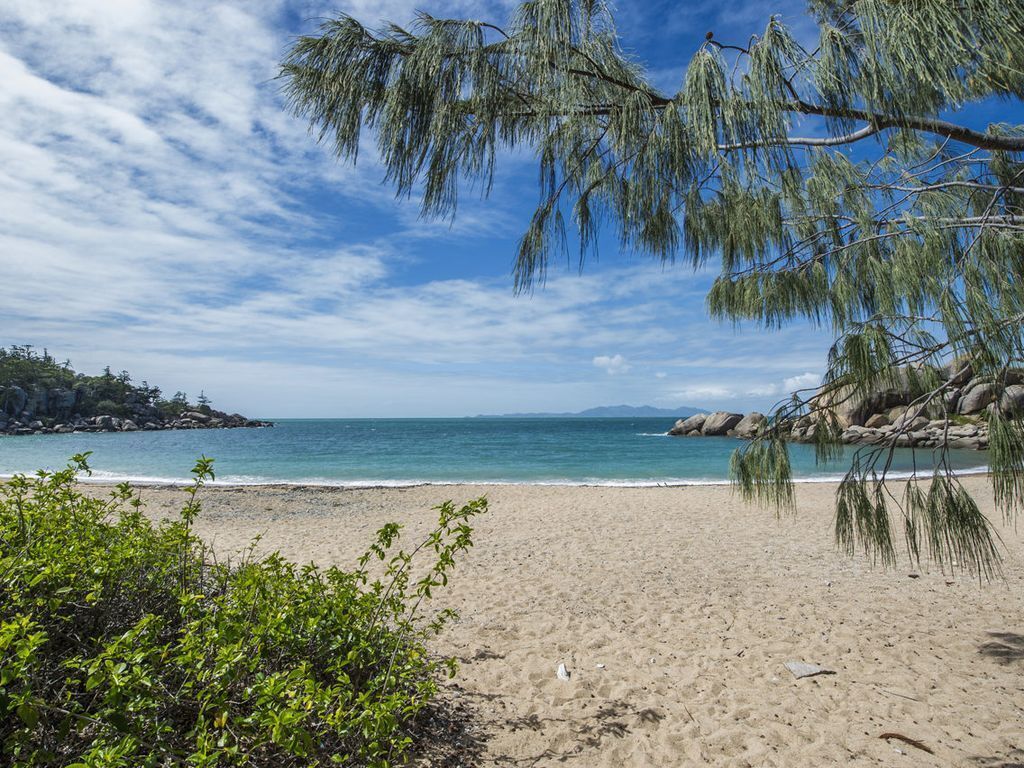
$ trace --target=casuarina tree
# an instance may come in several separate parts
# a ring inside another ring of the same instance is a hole
[[[652,86],[639,62],[624,53],[608,5],[600,0],[529,0],[504,24],[418,15],[410,26],[371,30],[347,15],[325,22],[315,35],[298,38],[283,63],[282,78],[291,107],[340,158],[354,160],[367,131],[398,194],[419,193],[426,215],[451,217],[467,184],[488,191],[504,149],[525,147],[535,152],[541,177],[539,203],[519,242],[514,271],[516,289],[528,290],[543,279],[548,261],[578,246],[581,264],[603,234],[615,232],[625,249],[721,267],[706,300],[711,316],[775,327],[798,321],[821,327],[834,336],[822,387],[780,404],[761,434],[734,455],[732,473],[744,495],[784,507],[794,502],[786,437],[795,418],[811,417],[819,456],[828,456],[839,444],[836,405],[895,384],[912,389],[922,412],[945,414],[949,389],[965,375],[991,382],[995,399],[1020,376],[1013,368],[1024,358],[1024,125],[984,124],[978,112],[1014,114],[1024,94],[1024,2],[1020,0],[813,0],[807,10],[818,32],[796,35],[781,17],[766,18],[763,33],[743,42],[707,36],[679,43],[693,51],[674,94]],[[987,575],[998,568],[997,538],[977,504],[956,479],[947,450],[927,451],[931,468],[899,493],[884,481],[900,432],[894,429],[886,442],[858,452],[837,494],[836,535],[841,546],[892,563],[902,535],[911,558],[927,557]],[[989,411],[990,465],[998,509],[1011,516],[1024,500],[1024,427],[1003,408]]]

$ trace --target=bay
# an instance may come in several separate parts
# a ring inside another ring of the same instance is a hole
[[[73,454],[92,451],[93,479],[174,482],[186,481],[197,457],[214,457],[218,483],[292,483],[359,486],[435,483],[533,483],[623,485],[727,483],[730,454],[743,443],[735,438],[677,438],[664,435],[674,422],[669,418],[462,418],[458,419],[312,419],[278,420],[273,428],[43,435],[0,438],[0,475],[63,467]],[[817,465],[811,446],[792,445],[791,452],[795,477],[810,480],[838,479],[849,466],[853,449],[829,464]],[[986,466],[986,453],[955,451],[952,458],[957,469],[980,470]],[[903,474],[914,468],[914,452],[904,448],[898,452],[892,470]],[[917,451],[917,466],[931,467],[931,451]]]

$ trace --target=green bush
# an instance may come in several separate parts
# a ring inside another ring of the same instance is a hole
[[[445,585],[455,557],[472,545],[468,519],[487,510],[484,498],[458,509],[450,502],[440,505],[438,527],[411,553],[392,554],[401,527],[392,523],[382,528],[355,571],[296,566],[276,554],[257,559],[251,547],[236,565],[219,564],[190,528],[200,510],[199,489],[213,475],[211,459],[199,460],[179,518],[156,525],[142,514],[140,498],[124,483],[106,499],[91,498],[77,490],[77,471],[88,471],[85,454],[63,471],[13,479],[0,488],[0,741],[5,766],[230,766],[393,765],[413,747],[409,729],[435,694],[440,672],[454,673],[454,660],[431,658],[423,644],[454,615],[444,610],[428,621],[417,611],[435,588]],[[413,555],[432,554],[432,562],[416,567]],[[367,568],[376,559],[383,576],[372,579]]]

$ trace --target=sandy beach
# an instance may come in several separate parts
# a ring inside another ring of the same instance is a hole
[[[223,555],[237,551],[259,534],[261,549],[278,549],[296,561],[350,566],[380,525],[391,520],[407,525],[404,541],[412,542],[436,517],[430,507],[447,498],[460,502],[486,494],[491,511],[475,525],[476,546],[458,565],[451,586],[434,603],[458,609],[462,618],[434,643],[437,651],[462,659],[460,674],[446,686],[446,696],[466,709],[477,748],[462,764],[505,766],[672,766],[685,765],[764,766],[881,765],[1010,767],[1024,765],[1024,535],[1012,525],[997,524],[1004,543],[1004,580],[982,585],[968,576],[914,568],[904,559],[894,571],[875,569],[863,557],[849,559],[835,551],[831,531],[833,484],[801,484],[796,515],[777,520],[772,513],[745,505],[725,486],[644,488],[511,486],[438,486],[352,490],[311,487],[207,487],[198,530]],[[181,489],[153,487],[142,490],[150,512],[171,511],[184,498]],[[789,660],[820,664],[836,673],[797,680],[783,665]],[[965,480],[996,520],[986,477]],[[919,741],[935,754],[881,735],[891,732]],[[572,672],[568,682],[555,677],[560,662]]]

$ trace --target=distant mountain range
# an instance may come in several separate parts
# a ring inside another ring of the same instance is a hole
[[[578,412],[564,412],[560,413],[544,412],[480,415],[475,418],[595,418],[650,417],[683,418],[702,412],[702,410],[687,406],[669,409],[646,406],[615,405],[591,408]]]

